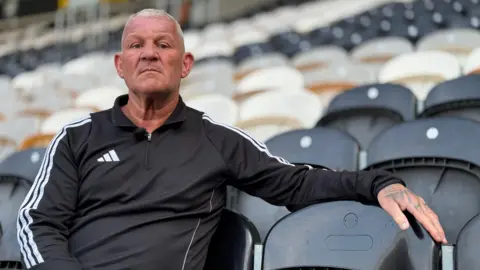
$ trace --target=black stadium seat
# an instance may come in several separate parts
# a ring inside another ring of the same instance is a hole
[[[303,267],[326,267],[330,269],[389,270],[435,270],[439,269],[440,248],[434,242],[420,224],[409,215],[409,219],[412,226],[406,231],[401,231],[391,217],[378,206],[364,205],[358,202],[340,201],[313,205],[291,214],[276,223],[270,231],[264,244],[263,270],[284,269]]]
[[[480,257],[478,252],[480,248],[480,215],[477,215],[471,220],[466,225],[460,233],[456,247],[455,255],[455,264],[456,270],[464,270],[477,269],[480,265]]]
[[[331,101],[325,115],[318,121],[317,126],[326,126],[344,131],[352,135],[360,144],[363,149],[367,149],[372,140],[382,131],[396,124],[414,119],[416,110],[416,99],[413,93],[408,89],[402,86],[393,84],[374,84],[359,87],[346,91],[338,95]]]
[[[462,228],[469,220],[480,212],[480,156],[476,147],[480,136],[480,125],[470,120],[452,117],[433,118],[417,120],[400,124],[389,129],[378,136],[368,149],[367,158],[367,168],[380,168],[393,171],[406,182],[408,187],[424,199],[438,215],[445,230],[447,239],[450,244],[455,244]]]
[[[288,32],[283,32],[275,34],[270,37],[270,43],[276,51],[281,53],[289,57],[293,57],[294,55],[303,51],[311,49],[312,45],[311,44],[308,36],[297,33],[294,31],[286,31]]]
[[[242,215],[229,210],[223,210],[220,221],[210,243],[207,258],[204,269],[233,270],[254,270],[254,261],[255,245],[261,245],[261,240],[259,234],[254,225],[246,218]]]
[[[295,164],[307,164],[315,167],[326,168],[337,170],[356,170],[358,166],[359,145],[352,137],[337,130],[325,128],[315,128],[313,129],[306,129],[287,132],[274,137],[267,141],[266,144],[272,154],[283,158]],[[271,226],[278,220],[289,213],[286,207],[281,207],[272,205],[256,197],[251,196],[243,192],[238,192],[237,197],[234,204],[234,208],[252,221],[259,230],[260,234],[263,239]]]
[[[263,55],[274,51],[274,48],[267,42],[263,43],[256,43],[244,45],[236,49],[234,53],[233,58],[235,62],[238,66],[241,62],[251,57],[255,57]]]
[[[43,157],[45,153],[45,149],[31,149],[24,151],[15,153],[0,163],[0,224],[1,228],[0,243],[0,269],[22,269],[19,267],[21,264],[20,251],[17,239],[17,228],[16,223],[18,210],[26,195],[31,187],[42,162]]]
[[[480,93],[479,89],[480,81],[480,74],[474,74],[470,75],[464,76],[441,83],[432,88],[425,100],[424,105],[424,110],[419,117],[455,116],[458,117],[466,118],[480,122]]]

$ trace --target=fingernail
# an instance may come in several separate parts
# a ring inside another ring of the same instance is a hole
[[[448,242],[445,236],[443,239],[443,241],[446,245]]]
[[[410,225],[406,222],[405,222],[401,224],[400,227],[402,230],[407,230],[409,226]]]

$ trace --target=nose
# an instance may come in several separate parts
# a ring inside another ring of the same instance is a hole
[[[155,46],[151,45],[145,45],[141,57],[142,60],[147,61],[155,61],[159,60],[159,56]]]

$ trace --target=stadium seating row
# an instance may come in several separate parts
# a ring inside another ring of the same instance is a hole
[[[214,269],[252,269],[254,260],[253,253],[263,257],[263,269],[280,269],[297,266],[306,267],[325,266],[346,269],[439,269],[440,261],[448,252],[456,252],[456,259],[445,257],[448,263],[455,263],[458,269],[476,269],[471,267],[479,263],[475,251],[480,245],[474,239],[479,240],[480,188],[480,159],[474,147],[480,135],[480,124],[472,120],[449,116],[414,120],[390,127],[377,137],[364,155],[360,155],[360,147],[353,137],[335,129],[323,127],[290,131],[268,140],[266,144],[274,155],[281,156],[295,164],[308,164],[316,168],[342,170],[365,170],[380,168],[392,171],[402,178],[413,191],[423,197],[437,214],[445,230],[450,247],[436,246],[425,231],[413,222],[412,229],[401,233],[389,216],[376,206],[353,202],[333,202],[314,205],[292,213],[282,206],[274,206],[237,190],[232,190],[226,207],[238,215],[227,211],[221,224],[227,223],[226,228],[218,230],[215,247],[211,252],[221,252],[222,256],[211,256],[214,263],[239,263],[231,268],[209,268]],[[9,199],[9,204],[3,205],[0,218],[3,231],[1,260],[19,261],[18,245],[15,239],[15,225],[16,211],[38,171],[45,149],[33,148],[12,155],[0,164],[1,187],[2,195]],[[236,240],[224,243],[223,237]],[[447,249],[445,254],[439,252],[441,248]],[[248,263],[239,258],[249,258]],[[259,252],[261,244],[264,252]],[[230,246],[232,242],[236,243],[235,247]],[[240,256],[231,260],[231,256]],[[242,265],[249,268],[237,268]]]
[[[206,94],[186,101],[189,106],[205,112],[217,121],[242,128],[260,140],[265,141],[280,133],[290,130],[317,126],[330,127],[344,131],[352,136],[360,143],[361,149],[366,149],[380,132],[391,126],[414,119],[446,115],[457,116],[480,121],[479,108],[480,92],[477,91],[477,86],[480,82],[480,74],[473,74],[446,81],[433,87],[424,101],[419,101],[409,89],[397,84],[369,84],[345,91],[334,97],[327,108],[323,109],[320,101],[315,94],[305,91],[268,91],[256,94],[240,103],[220,94]],[[18,149],[23,150],[28,148],[46,146],[55,133],[64,125],[89,113],[112,106],[114,98],[126,91],[104,87],[84,92],[75,98],[76,108],[63,109],[46,116],[41,115],[42,111],[28,110],[21,116],[5,120],[0,125],[4,139],[2,145],[3,158]],[[44,117],[42,122],[37,118]]]

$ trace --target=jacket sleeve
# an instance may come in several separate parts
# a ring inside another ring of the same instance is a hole
[[[205,115],[203,119],[207,129],[208,136],[222,157],[231,174],[229,184],[251,195],[259,197],[272,204],[282,206],[286,206],[292,209],[327,200],[353,200],[369,202],[377,202],[378,191],[391,184],[398,183],[405,185],[402,181],[386,171],[378,170],[351,172],[345,171],[340,172],[321,169],[315,169],[307,165],[293,165],[280,157],[272,155],[264,144],[256,140],[241,130],[215,122]]]
[[[22,260],[26,269],[43,270],[81,270],[81,266],[76,259],[69,254],[68,241],[68,222],[74,214],[78,187],[78,176],[75,163],[66,132],[62,131],[52,140],[46,152],[42,163],[33,185],[23,202],[19,210],[17,222],[17,234],[22,256]]]

